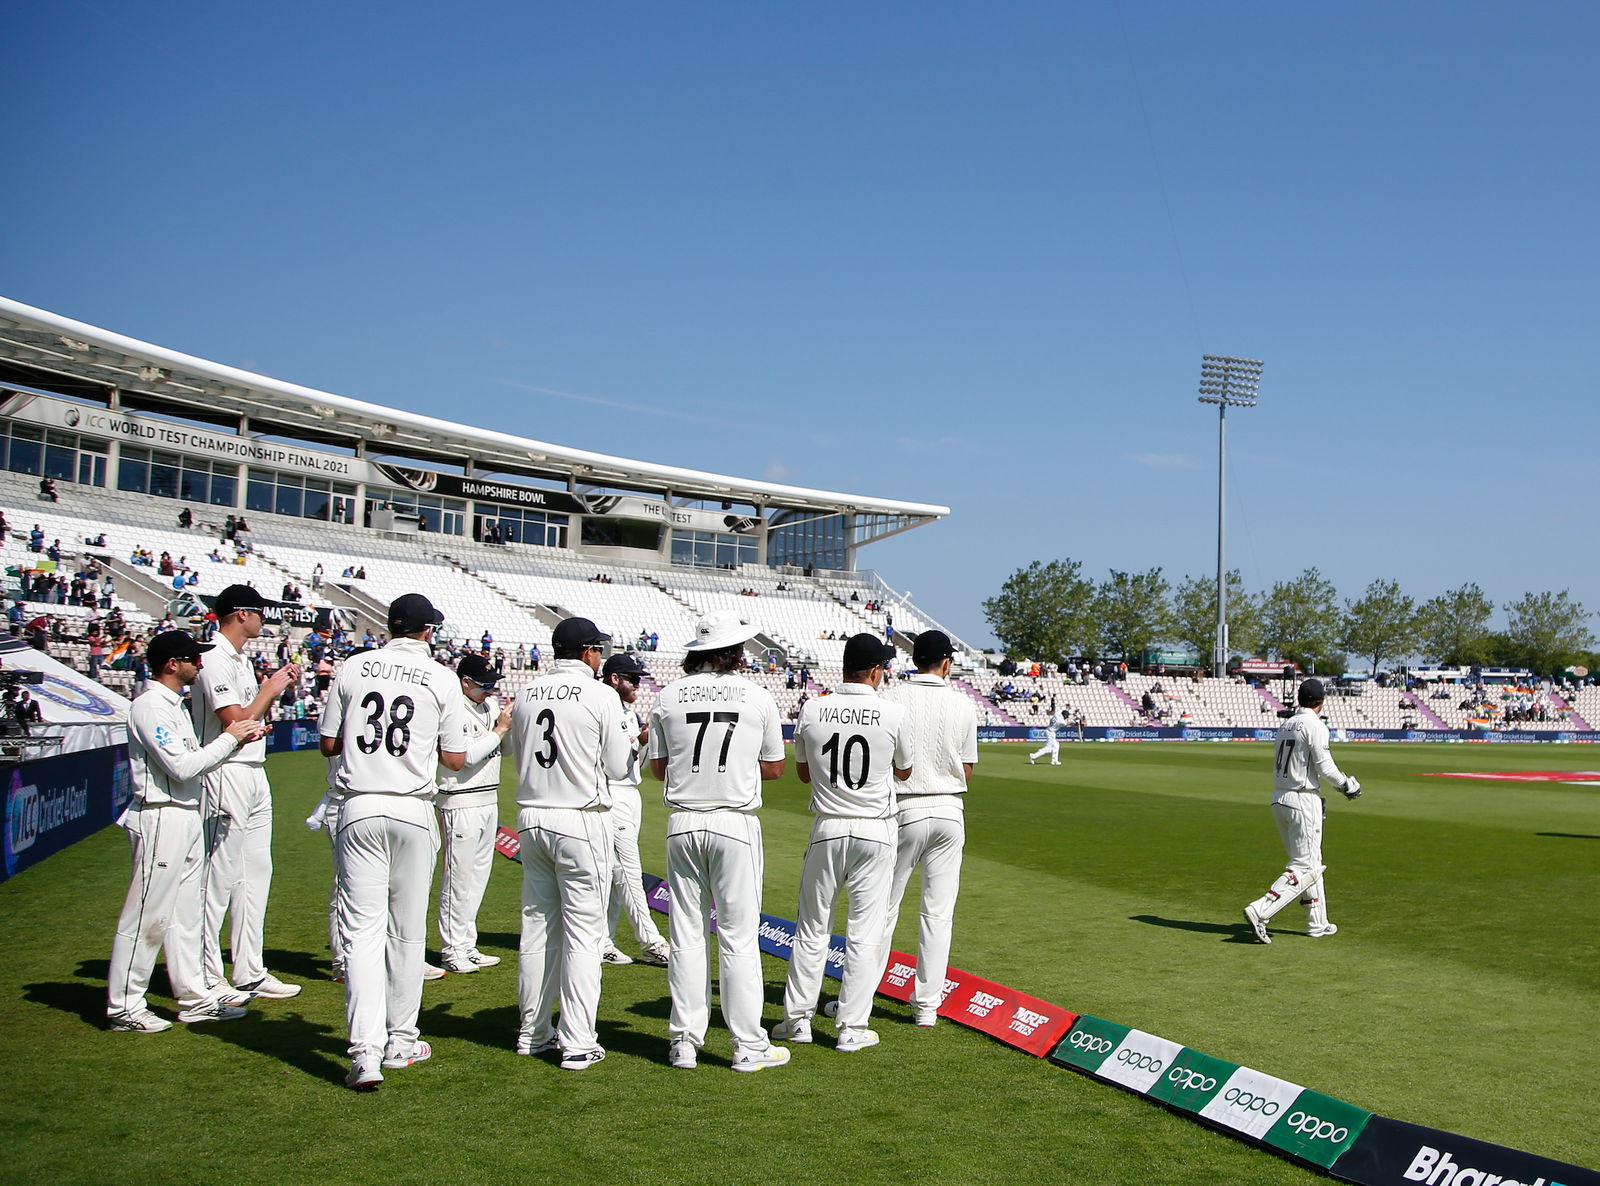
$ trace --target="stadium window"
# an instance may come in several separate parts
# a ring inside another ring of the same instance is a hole
[[[178,496],[181,461],[177,455],[152,451],[150,458],[148,494],[159,497],[174,498]]]
[[[46,443],[44,453],[44,475],[62,481],[74,481],[76,477],[76,439],[74,435],[51,431],[46,434]]]
[[[36,475],[40,473],[43,454],[43,433],[39,429],[20,424],[13,426],[6,467],[13,472]]]
[[[271,472],[251,468],[248,472],[248,478],[246,490],[246,510],[264,513],[272,513],[274,509],[275,486]]]
[[[102,487],[106,486],[107,442],[81,436],[78,440],[79,453],[77,459],[78,483]]]
[[[128,446],[123,446],[120,455],[117,484],[118,489],[125,492],[148,493],[148,451]]]
[[[286,516],[297,517],[301,515],[304,498],[304,491],[298,480],[278,475],[274,503],[275,513]]]
[[[328,482],[316,479],[307,479],[305,484],[304,517],[327,521],[331,514],[331,487]]]

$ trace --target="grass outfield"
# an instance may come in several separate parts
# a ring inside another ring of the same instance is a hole
[[[107,952],[129,872],[126,840],[112,828],[0,886],[0,1056],[9,1070],[0,1086],[0,1180],[11,1182],[437,1182],[541,1179],[731,1183],[782,1177],[789,1181],[1301,1183],[1317,1175],[1139,1099],[947,1023],[919,1031],[902,1005],[879,1002],[880,1048],[844,1057],[823,1044],[797,1049],[790,1067],[753,1076],[727,1072],[727,1033],[715,1027],[698,1071],[667,1067],[665,970],[637,966],[606,969],[599,1025],[611,1058],[579,1076],[512,1054],[518,876],[499,860],[480,919],[484,949],[508,958],[500,967],[427,985],[420,1027],[436,1048],[432,1062],[389,1074],[382,1091],[366,1097],[345,1091],[342,990],[326,978],[327,843],[299,823],[320,794],[321,759],[294,753],[270,761],[278,811],[268,966],[307,987],[297,1000],[262,1003],[245,1021],[129,1036],[102,1029]],[[1325,849],[1336,938],[1306,939],[1297,906],[1285,911],[1270,948],[1244,941],[1239,909],[1277,874],[1282,853],[1267,807],[1269,746],[1237,744],[1064,745],[1062,769],[1026,765],[1027,746],[985,746],[969,804],[969,835],[953,958],[957,965],[1068,1007],[1128,1024],[1389,1115],[1589,1166],[1600,1164],[1600,1119],[1582,1072],[1594,1067],[1600,984],[1594,905],[1600,898],[1600,787],[1419,778],[1421,771],[1600,769],[1600,750],[1543,745],[1342,745],[1334,753],[1367,790],[1354,805],[1332,795]],[[792,774],[768,791],[766,910],[792,918],[809,814]],[[663,873],[663,813],[647,805],[645,868]],[[776,1021],[784,963],[767,959],[768,1022]],[[914,945],[915,911],[903,911],[897,947]],[[151,1003],[171,1016],[159,971]]]

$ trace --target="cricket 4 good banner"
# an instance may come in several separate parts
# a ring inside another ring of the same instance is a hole
[[[1600,1173],[1532,1154],[1380,1116],[1373,1116],[1354,1146],[1338,1160],[1332,1171],[1338,1176],[1368,1186],[1581,1186],[1600,1186]]]
[[[6,803],[3,838],[4,880],[116,821],[131,799],[131,779],[126,746],[115,746],[34,760],[4,771]]]

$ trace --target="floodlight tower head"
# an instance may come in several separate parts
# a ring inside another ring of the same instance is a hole
[[[1199,401],[1223,406],[1252,407],[1256,404],[1261,373],[1264,365],[1262,361],[1228,356],[1203,355]]]

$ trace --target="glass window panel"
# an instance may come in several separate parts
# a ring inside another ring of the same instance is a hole
[[[141,493],[148,493],[148,465],[142,460],[124,455],[120,461],[117,488],[122,491]]]
[[[155,454],[150,466],[149,493],[154,496],[176,498],[178,494],[180,470],[175,466],[160,463],[161,454]]]
[[[8,457],[8,468],[14,472],[29,474],[39,474],[41,467],[43,448],[37,441],[23,439],[20,432],[13,439]]]
[[[299,516],[301,512],[303,491],[296,486],[280,484],[276,490],[274,508],[278,514],[289,516]]]
[[[181,477],[180,496],[184,501],[201,502],[208,502],[209,493],[210,475],[189,470],[184,470]]]
[[[45,475],[58,480],[73,481],[76,476],[76,449],[52,443],[45,447],[44,470]]]
[[[250,479],[247,484],[246,495],[246,510],[258,512],[271,512],[274,508],[274,487],[271,483],[259,480],[254,476],[258,471],[252,470]]]
[[[233,506],[236,502],[238,481],[236,477],[217,474],[212,477],[210,485],[210,504],[220,506]]]
[[[305,495],[303,517],[325,520],[329,519],[331,512],[331,496],[325,489],[319,490],[309,488],[313,485],[309,483]]]

